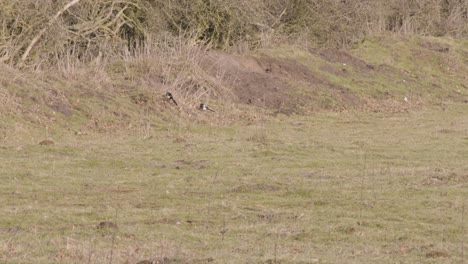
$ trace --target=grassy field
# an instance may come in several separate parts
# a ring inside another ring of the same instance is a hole
[[[205,126],[187,123],[151,126],[143,133],[88,134],[76,135],[66,130],[52,130],[48,132],[56,145],[42,146],[37,139],[5,142],[0,148],[0,262],[5,263],[135,263],[145,260],[159,260],[167,263],[463,263],[468,254],[466,229],[468,188],[468,112],[465,104],[448,104],[444,110],[435,108],[405,113],[315,113],[309,116],[292,116],[266,117],[257,123],[228,126]],[[119,228],[96,228],[103,221],[114,222]]]

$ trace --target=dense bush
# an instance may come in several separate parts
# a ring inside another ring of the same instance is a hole
[[[292,41],[314,46],[346,47],[354,41],[366,35],[390,31],[403,34],[420,34],[424,35],[464,37],[468,37],[467,0],[264,0],[121,0],[117,1],[97,0],[0,0],[0,61],[16,66],[45,67],[55,66],[60,63],[86,63],[103,58],[111,58],[130,55],[141,48],[158,48],[146,47],[149,42],[156,43],[164,38],[179,37],[191,38],[200,43],[205,43],[219,49],[228,50],[240,45],[252,48],[280,41]]]

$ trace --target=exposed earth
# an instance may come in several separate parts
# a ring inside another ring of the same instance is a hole
[[[314,49],[292,46],[281,46],[274,48],[262,49],[250,54],[237,55],[196,48],[163,60],[149,58],[145,61],[115,62],[101,68],[86,70],[76,70],[65,76],[51,72],[22,72],[5,65],[0,66],[3,73],[0,77],[1,126],[6,136],[13,131],[7,124],[14,121],[34,127],[65,127],[79,134],[88,131],[112,131],[124,129],[133,129],[152,119],[167,122],[176,117],[194,122],[217,123],[225,124],[239,120],[253,121],[258,118],[259,111],[268,115],[308,114],[321,111],[344,112],[351,111],[402,112],[427,106],[435,106],[444,109],[446,103],[455,102],[468,103],[468,76],[468,41],[462,40],[393,36],[377,36],[364,39],[349,50],[325,49]],[[197,110],[201,103],[208,103],[209,107],[216,110],[212,115],[203,114]],[[163,100],[163,95],[170,90],[180,105],[171,104]]]

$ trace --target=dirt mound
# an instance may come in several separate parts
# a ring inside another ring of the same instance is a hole
[[[299,47],[278,47],[259,51],[253,55],[233,55],[210,52],[202,66],[210,75],[220,77],[234,95],[235,102],[272,109],[276,112],[288,114],[294,113],[303,114],[313,111],[326,110],[336,111],[357,110],[380,112],[398,112],[421,108],[425,105],[437,105],[445,101],[466,102],[466,60],[462,59],[466,53],[466,43],[449,40],[436,40],[424,38],[413,40],[402,37],[381,37],[357,43],[355,48],[346,51],[332,48],[324,49],[303,49]]]
[[[302,113],[316,109],[335,107],[342,109],[359,105],[358,97],[347,89],[338,85],[332,83],[320,76],[304,65],[296,61],[292,60],[275,58],[264,56],[260,57],[231,55],[218,53],[211,53],[203,64],[205,69],[213,75],[221,76],[224,80],[231,88],[236,98],[237,103],[249,104],[261,107],[273,109],[277,112],[286,114],[297,113]],[[323,94],[329,99],[340,103],[334,103],[324,107],[324,102],[321,102]]]
[[[84,130],[92,130],[100,132],[119,131],[121,127],[136,130],[146,136],[152,128],[151,124],[172,122],[176,116],[207,124],[216,123],[225,124],[237,119],[255,121],[259,114],[243,104],[269,109],[268,113],[305,114],[316,111],[338,111],[357,110],[387,112],[400,112],[432,105],[443,107],[446,102],[468,103],[468,90],[466,85],[467,59],[468,49],[465,42],[449,39],[417,38],[412,40],[405,37],[383,37],[367,38],[351,50],[325,49],[306,49],[295,46],[280,46],[268,49],[256,50],[253,54],[237,55],[195,47],[167,59],[168,64],[161,63],[157,56],[143,60],[127,61],[116,61],[103,68],[76,71],[67,77],[53,72],[25,72],[0,63],[0,69],[4,74],[0,75],[0,135],[16,135],[18,130],[27,131],[19,126],[11,126],[12,120],[42,129],[59,122],[78,135]],[[163,95],[168,91],[172,93],[179,105],[169,104],[163,100]],[[216,113],[198,111],[199,103],[207,103]]]

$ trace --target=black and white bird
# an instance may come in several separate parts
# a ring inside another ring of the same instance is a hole
[[[165,97],[167,101],[171,101],[174,102],[174,103],[177,107],[178,105],[174,98],[173,99],[173,95],[169,92],[168,91],[165,95]]]
[[[202,103],[201,102],[199,109],[203,111],[207,111],[208,110],[214,112],[216,112],[210,108],[206,105]]]

